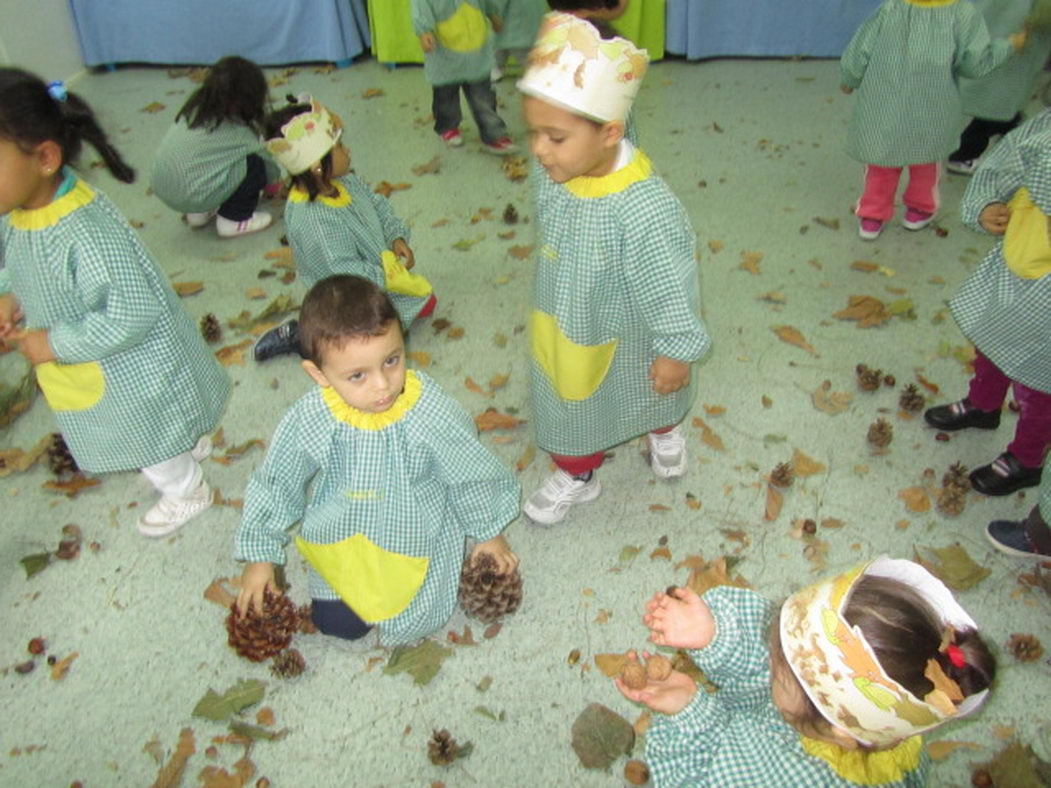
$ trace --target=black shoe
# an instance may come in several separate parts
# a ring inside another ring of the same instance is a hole
[[[1043,555],[1029,536],[1024,522],[997,520],[989,523],[986,528],[986,536],[989,542],[997,549],[1006,554],[1018,557],[1030,558]]]
[[[1004,452],[994,462],[976,469],[970,473],[969,477],[973,488],[980,493],[991,496],[1001,496],[1010,494],[1020,489],[1040,485],[1042,467],[1030,468],[1021,465],[1017,458],[1011,452]]]
[[[298,320],[292,320],[265,333],[256,343],[253,350],[254,361],[261,362],[280,355],[301,354],[299,341]]]
[[[991,430],[998,428],[1000,421],[1000,409],[990,412],[983,411],[973,406],[967,397],[955,403],[929,408],[924,413],[924,418],[929,425],[943,431],[954,431],[967,428],[974,428]]]

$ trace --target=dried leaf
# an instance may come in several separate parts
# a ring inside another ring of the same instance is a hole
[[[205,590],[203,594],[204,599],[212,602],[226,609],[232,607],[237,597],[226,588],[226,583],[231,581],[235,578],[228,578],[220,577],[213,580]]]
[[[536,452],[536,447],[534,443],[530,442],[526,446],[521,455],[516,462],[516,471],[522,472],[532,464],[535,458]]]
[[[692,556],[676,565],[676,569],[688,564],[691,569],[686,585],[701,596],[713,587],[725,585],[747,588],[752,586],[741,576],[731,577],[729,573],[729,564],[726,557],[722,556],[710,562],[706,562],[699,556]]]
[[[672,557],[670,550],[665,546],[661,546],[652,551],[650,555],[650,559],[654,559],[662,558],[670,561]]]
[[[425,685],[431,681],[438,672],[444,659],[453,653],[451,649],[444,648],[432,639],[426,639],[414,646],[398,646],[393,649],[387,664],[383,669],[384,675],[394,675],[399,673],[406,672],[413,676],[415,685]]]
[[[448,224],[449,220],[446,218],[442,218],[432,223],[431,228],[439,228]]]
[[[164,756],[164,747],[160,742],[156,735],[143,746],[142,751],[151,756],[157,765],[163,764]]]
[[[467,238],[461,239],[452,244],[452,248],[461,251],[469,251],[472,247],[485,239],[485,235],[483,234],[473,238]]]
[[[262,288],[258,287],[252,287],[245,291],[245,297],[251,300],[265,299],[267,295],[266,291]]]
[[[848,307],[832,315],[839,320],[858,321],[858,328],[867,328],[881,325],[890,319],[891,315],[886,309],[883,302],[871,296],[865,295],[853,295],[848,298]]]
[[[275,731],[260,726],[254,725],[238,720],[231,720],[229,724],[229,729],[234,733],[254,741],[262,740],[273,741],[281,740],[287,736],[289,732],[287,728]]]
[[[954,590],[966,590],[976,585],[991,573],[990,570],[976,563],[969,555],[964,547],[957,542],[944,548],[928,548],[917,545],[915,549],[916,560]]]
[[[905,504],[908,510],[919,513],[929,511],[931,507],[931,501],[926,488],[919,486],[912,486],[899,491],[898,496]]]
[[[489,396],[489,394],[478,384],[471,377],[467,377],[464,382],[464,386],[470,391],[483,396]]]
[[[511,247],[507,250],[509,254],[519,260],[526,260],[532,253],[535,245],[516,245]]]
[[[707,245],[712,254],[717,254],[725,248],[725,244],[721,241],[717,240],[710,240]]]
[[[764,520],[769,522],[777,519],[781,512],[784,502],[784,495],[773,485],[768,483],[764,516]]]
[[[211,459],[214,461],[223,465],[228,466],[236,459],[242,456],[253,448],[265,449],[265,442],[259,438],[251,439],[241,444],[229,447],[222,455],[213,454]]]
[[[610,678],[614,678],[620,675],[623,665],[627,662],[627,658],[625,654],[603,653],[594,655],[594,662],[597,668],[606,676]]]
[[[691,493],[687,492],[685,496],[685,503],[688,508],[695,511],[700,510],[702,505],[699,499]]]
[[[834,218],[830,219],[819,217],[813,217],[814,222],[830,230],[838,230],[840,227],[840,223],[838,219]]]
[[[194,735],[192,728],[186,727],[181,730],[176,748],[166,764],[161,767],[156,779],[149,788],[177,788],[181,783],[183,773],[188,759],[196,752]]]
[[[509,380],[509,375],[505,374],[497,374],[490,378],[488,385],[489,391],[492,392],[502,388],[506,385]]]
[[[781,291],[771,291],[757,296],[757,300],[761,300],[770,303],[781,305],[787,303],[787,297],[785,293]]]
[[[51,666],[51,670],[50,675],[53,680],[61,680],[65,678],[69,671],[73,662],[79,657],[79,653],[74,651]]]
[[[606,769],[620,756],[631,751],[635,741],[635,732],[632,726],[622,717],[603,705],[593,702],[577,717],[572,726],[572,746],[584,767],[595,769]]]
[[[508,414],[498,412],[493,408],[489,408],[484,412],[475,417],[475,422],[478,429],[483,432],[488,431],[514,429],[524,422],[517,418]]]
[[[227,367],[234,365],[245,365],[244,354],[250,348],[253,343],[252,339],[247,339],[239,343],[221,348],[215,352],[215,355],[221,365]]]
[[[61,492],[70,498],[74,498],[82,491],[96,486],[101,484],[101,480],[97,478],[89,478],[78,472],[66,480],[45,482],[41,487]]]
[[[648,508],[650,512],[661,512],[670,511],[670,507],[662,504],[658,504],[650,504]]]
[[[709,427],[704,420],[698,417],[694,417],[692,421],[693,426],[702,429],[701,439],[704,444],[717,451],[725,451],[725,446],[720,436]]]
[[[740,269],[748,271],[751,275],[761,275],[759,265],[764,256],[763,252],[757,252],[741,251],[741,261],[739,265]]]
[[[175,292],[181,297],[186,297],[194,295],[203,291],[204,287],[203,282],[199,281],[185,281],[183,282],[174,282],[172,286]]]
[[[869,273],[879,270],[879,265],[873,262],[860,260],[850,263],[850,268],[854,270]]]
[[[412,183],[403,182],[391,183],[383,179],[374,189],[374,192],[388,198],[393,192],[406,190],[412,187]]]
[[[815,349],[806,339],[802,332],[793,326],[787,325],[777,326],[772,329],[781,341],[801,348],[815,357],[819,357],[819,353]]]
[[[600,609],[595,617],[594,622],[598,624],[603,624],[608,623],[612,616],[612,611],[605,609]]]
[[[417,366],[425,367],[431,365],[432,358],[430,354],[424,351],[411,351],[406,354]]]
[[[0,451],[0,479],[10,474],[24,472],[34,465],[37,461],[46,454],[52,442],[51,434],[47,434],[31,449],[27,451],[18,448],[14,448]]]
[[[31,367],[22,377],[17,385],[10,387],[0,382],[0,427],[5,427],[11,424],[15,419],[29,408],[36,396],[37,389],[35,373]]]
[[[51,552],[46,552],[23,556],[19,561],[25,570],[27,579],[32,577],[44,569],[51,563],[53,556]]]
[[[795,475],[802,478],[808,477],[826,471],[826,465],[813,459],[796,448],[793,454],[792,465]]]
[[[1033,764],[1033,755],[1031,749],[1015,740],[1007,745],[990,761],[975,766],[988,772],[994,786],[1006,788],[1040,788],[1047,784],[1041,780]]]
[[[712,416],[720,416],[726,412],[726,407],[719,405],[712,405],[704,404],[703,407],[707,415]]]
[[[493,680],[492,676],[486,675],[479,682],[476,686],[476,689],[480,692],[485,692],[489,689],[492,684]]]
[[[155,101],[153,101],[140,109],[140,112],[151,114],[155,114],[165,109],[165,104]]]
[[[265,692],[265,684],[257,679],[241,680],[229,688],[221,695],[210,688],[194,707],[192,715],[209,719],[215,721],[223,721],[245,708],[262,700]]]
[[[386,92],[381,88],[367,88],[361,95],[362,99],[371,99],[384,96]]]
[[[918,371],[915,374],[918,382],[926,389],[934,395],[938,395],[940,392],[940,387],[929,380]]]
[[[641,546],[631,545],[626,545],[621,549],[618,560],[621,565],[627,564],[634,560],[641,551]]]
[[[475,646],[479,644],[473,639],[473,633],[470,626],[465,626],[463,633],[459,633],[454,630],[449,631],[447,639],[454,644],[464,646]]]
[[[447,334],[447,339],[453,340],[457,340],[463,337],[465,332],[464,328],[460,326],[454,326],[450,328]]]
[[[274,725],[276,718],[273,709],[269,707],[264,707],[256,712],[256,722],[261,725],[268,726]]]
[[[847,410],[853,397],[852,393],[845,391],[831,391],[831,382],[825,379],[811,394],[812,404],[819,410],[833,415]]]
[[[436,174],[440,172],[442,158],[440,155],[436,155],[430,160],[423,164],[413,166],[412,169],[413,173],[418,176],[422,176],[426,174]]]
[[[503,722],[506,718],[506,713],[502,712],[498,715],[493,712],[485,706],[476,706],[474,709],[475,712],[496,722]]]
[[[932,742],[928,743],[927,750],[930,757],[933,761],[941,761],[946,759],[954,752],[959,749],[966,749],[977,750],[981,749],[981,745],[974,742],[964,741],[942,740]]]

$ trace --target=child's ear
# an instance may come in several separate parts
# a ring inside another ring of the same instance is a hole
[[[58,143],[52,140],[46,140],[35,147],[35,154],[41,170],[43,174],[48,175],[55,173],[61,168],[63,163],[62,150]]]
[[[623,121],[612,121],[602,125],[602,138],[603,146],[609,148],[615,147],[620,144],[624,137],[625,127]]]
[[[300,364],[309,377],[320,386],[327,387],[331,385],[327,378],[320,368],[312,361],[308,359],[304,359]]]

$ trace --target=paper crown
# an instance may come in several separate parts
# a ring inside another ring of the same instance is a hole
[[[864,744],[890,744],[973,712],[984,700],[988,690],[969,696],[956,707],[942,688],[943,682],[931,678],[937,688],[921,700],[886,674],[859,628],[853,627],[842,617],[852,591],[863,575],[894,579],[915,590],[940,617],[943,628],[955,630],[978,628],[942,582],[916,563],[882,556],[835,577],[803,589],[789,597],[781,608],[780,629],[783,652],[797,679],[822,715],[832,724]],[[941,673],[935,660],[929,661],[928,669]],[[959,692],[959,688],[942,674],[941,678]]]
[[[342,132],[342,123],[339,117],[315,100],[308,97],[306,103],[310,103],[311,109],[295,116],[281,127],[281,136],[266,141],[266,147],[276,161],[292,175],[296,175],[306,171],[315,163],[319,161],[337,144]]]
[[[623,120],[627,117],[648,65],[648,53],[622,38],[604,40],[590,22],[565,13],[550,13],[545,16],[536,41],[530,53],[528,68],[516,87],[524,93],[600,122]]]

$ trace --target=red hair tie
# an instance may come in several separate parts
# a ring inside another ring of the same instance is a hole
[[[946,649],[946,654],[955,668],[963,668],[966,664],[965,656],[961,648],[955,644],[949,644]]]

